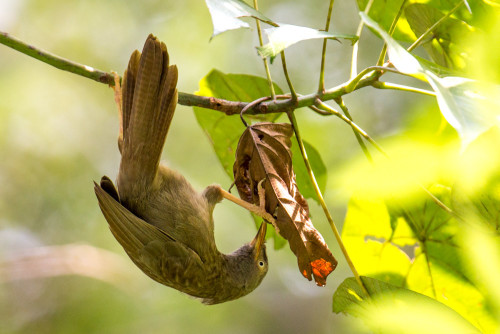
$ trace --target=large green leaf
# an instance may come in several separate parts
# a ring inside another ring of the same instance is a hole
[[[388,46],[389,58],[395,67],[400,71],[426,81],[431,85],[435,92],[438,104],[441,112],[449,124],[454,127],[461,137],[463,147],[465,147],[481,134],[500,122],[500,102],[498,98],[500,91],[500,86],[476,81],[459,77],[447,77],[441,78],[422,66],[415,57],[408,52],[375,22],[364,13],[360,13],[364,22],[382,36]]]
[[[489,1],[491,0],[462,0],[463,4],[460,9],[454,12],[453,16],[460,20],[465,22],[470,25],[476,27],[483,28],[486,23],[484,17],[494,11],[499,11],[499,4],[497,0]],[[422,0],[412,2],[423,2],[444,13],[448,12],[454,8],[458,4],[458,0]]]
[[[233,178],[233,166],[235,158],[234,156],[239,138],[245,129],[245,127],[238,114],[229,116],[218,111],[194,107],[194,111],[198,122],[207,134],[224,169],[231,179]],[[234,74],[225,74],[217,70],[213,70],[200,81],[200,90],[195,94],[203,96],[209,96],[234,101],[240,101],[249,102],[257,99],[261,97],[270,95],[269,89],[269,85],[266,79],[250,75]],[[276,114],[264,116],[244,116],[249,120],[251,119],[265,121],[271,121],[276,119],[280,115]],[[273,85],[277,94],[282,94],[282,90],[276,85]]]
[[[212,18],[213,28],[213,33],[212,38],[217,35],[225,31],[243,28],[250,28],[249,24],[239,19],[241,17],[252,17],[273,25],[273,22],[261,13],[245,3],[244,1],[238,0],[206,0],[206,3]]]
[[[463,69],[466,65],[467,51],[463,41],[468,38],[473,28],[464,22],[454,18],[448,17],[437,26],[427,40],[422,44],[433,61],[439,65],[449,68]],[[445,15],[439,11],[439,10],[427,4],[416,3],[410,5],[405,8],[405,14],[410,27],[418,38]]]
[[[406,2],[403,0],[374,0],[369,11],[369,16],[382,27],[386,31],[388,31],[393,21],[401,7]],[[397,27],[394,33],[394,37],[399,40],[407,41],[411,41],[412,37],[411,30],[404,18],[400,18],[398,22]],[[364,11],[369,0],[356,0],[360,11]]]
[[[358,37],[354,35],[337,34],[300,26],[285,24],[279,24],[279,26],[270,28],[264,30],[268,37],[269,43],[261,47],[257,47],[258,52],[263,58],[270,57],[274,57],[288,47],[298,42],[313,39],[325,39],[323,38],[339,40],[338,38],[348,39],[355,43],[358,39]]]
[[[342,232],[342,238],[347,249],[354,263],[361,274],[371,276],[399,286],[405,286],[405,277],[411,265],[411,260],[407,254],[401,248],[401,246],[411,246],[416,244],[411,232],[405,224],[398,224],[398,234],[396,235],[391,227],[389,214],[383,202],[354,198],[349,201],[348,209]],[[404,231],[400,229],[407,227]]]
[[[485,298],[471,281],[469,277],[469,271],[461,260],[459,244],[456,237],[459,227],[458,222],[453,219],[443,210],[428,198],[414,199],[411,207],[406,203],[392,202],[390,211],[383,202],[360,198],[354,198],[350,201],[342,235],[344,242],[360,274],[372,276],[400,287],[404,287],[429,296],[452,308],[477,327],[483,329],[491,329],[494,323],[491,316],[484,306]],[[445,188],[435,188],[434,192],[442,191],[440,196],[443,201],[448,202],[449,194]]]
[[[360,15],[365,24],[371,28],[383,38],[388,47],[389,59],[398,70],[404,73],[413,75],[419,78],[423,79],[422,73],[423,75],[424,70],[420,63],[395,40],[375,21],[363,12],[359,12]]]
[[[465,147],[483,133],[493,126],[500,123],[500,101],[498,97],[500,93],[500,86],[492,84],[483,84],[476,81],[460,77],[448,77],[440,78],[431,72],[426,70],[425,74],[428,81],[435,91],[438,104],[441,112],[450,125],[456,129],[460,136],[464,147]]]
[[[337,313],[342,312],[361,318],[374,332],[389,333],[443,333],[447,332],[454,333],[479,333],[478,329],[473,326],[457,313],[448,307],[424,295],[386,283],[376,279],[361,276],[362,282],[370,295],[369,299],[354,278],[347,278],[338,288],[333,297],[333,311]]]

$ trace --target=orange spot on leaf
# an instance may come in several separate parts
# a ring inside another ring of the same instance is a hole
[[[334,265],[330,262],[326,261],[326,260],[322,258],[313,261],[310,263],[312,268],[312,272],[314,276],[316,283],[318,286],[322,286],[326,285],[326,277],[335,269]]]

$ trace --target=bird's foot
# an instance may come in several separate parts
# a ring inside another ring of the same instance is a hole
[[[119,115],[119,129],[118,144],[120,152],[122,151],[123,137],[123,122],[122,101],[122,91],[120,82],[121,78],[120,77],[117,73],[113,71],[112,73],[114,77],[114,84],[115,84],[113,88],[114,92],[114,99],[116,104],[117,104]]]
[[[233,195],[225,190],[221,188],[220,190],[223,197],[242,207],[260,217],[269,222],[274,226],[276,226],[276,219],[270,214],[265,210],[265,191],[262,186],[262,182],[265,180],[261,180],[258,185],[259,201],[259,206],[253,204],[245,201]]]

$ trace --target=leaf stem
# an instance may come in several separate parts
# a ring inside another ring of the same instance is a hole
[[[375,81],[377,82],[373,82],[371,86],[378,89],[385,89],[398,90],[416,93],[436,97],[435,92],[423,89],[392,83],[387,82]]]
[[[358,36],[358,40],[356,44],[353,47],[351,62],[351,73],[350,77],[351,79],[357,76],[357,62],[359,47],[359,41],[364,25],[364,23],[361,19],[360,21],[356,32],[356,36]],[[369,0],[364,10],[364,12],[368,15],[369,12],[373,3],[374,3],[374,0]]]
[[[263,58],[263,61],[267,78],[270,88],[271,99],[275,100],[274,99],[275,95],[275,91],[271,76],[271,75],[268,63],[267,58]],[[256,21],[257,32],[258,32],[259,44],[262,48],[263,44],[262,32],[261,28],[260,21],[259,19],[255,19]],[[253,2],[255,10],[258,10],[258,0],[254,0]]]
[[[320,76],[319,80],[318,93],[322,94],[325,90],[324,74],[325,68],[325,58],[326,52],[327,40],[326,37],[323,41],[322,53],[321,57],[321,61]],[[325,32],[328,32],[329,30],[330,23],[332,10],[333,8],[334,0],[330,0],[330,1],[325,28]]]
[[[354,131],[363,137],[369,142],[381,153],[385,156],[388,156],[386,152],[361,128],[349,118],[341,114],[337,111],[321,101],[321,100],[317,99],[316,102],[315,107],[328,112],[338,117],[348,124],[352,127]]]
[[[410,52],[420,45],[423,40],[433,31],[446,19],[450,16],[464,4],[464,0],[460,0],[451,10],[437,21],[422,34],[410,47],[408,47],[407,51]]]
[[[348,265],[357,281],[362,289],[368,297],[370,295],[367,289],[364,285],[344,245],[339,232],[336,226],[325,202],[311,167],[298,127],[293,110],[290,110],[287,114],[290,121],[296,137],[308,174],[312,183],[321,206],[328,221],[334,235]]]
[[[403,12],[403,10],[406,4],[407,0],[403,0],[403,1],[398,11],[398,12],[393,20],[389,29],[388,33],[391,37],[394,32],[397,25],[397,23]],[[388,44],[384,43],[377,65],[381,66],[385,62],[385,58],[387,50],[387,45]]]
[[[290,91],[292,97],[291,98],[293,102],[296,102],[298,99],[297,95],[295,91],[292,83],[289,76],[287,69],[285,54],[285,52],[283,51],[281,51],[281,59],[284,73],[287,83],[289,87]]]
[[[352,129],[361,148],[363,152],[369,161],[373,163],[373,160],[370,153],[367,148],[360,134],[353,128]],[[340,107],[347,118],[352,122],[353,120],[348,110],[348,109],[343,100],[342,97],[337,97],[339,98],[334,99],[335,101]]]
[[[379,66],[371,66],[366,68],[349,81],[346,83],[345,88],[347,92],[351,92],[355,90],[357,87],[359,83],[367,74],[371,72],[375,72],[377,70],[381,71],[385,71],[387,67]]]

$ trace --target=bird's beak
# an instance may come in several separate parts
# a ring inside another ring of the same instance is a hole
[[[267,223],[263,222],[260,227],[255,237],[250,243],[251,246],[254,247],[254,256],[256,260],[262,249],[265,242],[265,238],[267,229]]]

